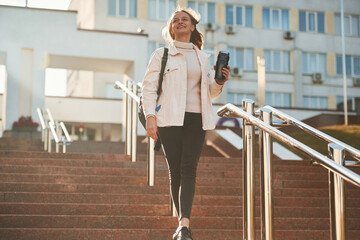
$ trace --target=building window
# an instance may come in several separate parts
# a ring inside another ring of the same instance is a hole
[[[305,74],[310,74],[318,72],[324,74],[326,74],[326,58],[325,54],[313,53],[302,53],[302,73]]]
[[[148,44],[148,58],[149,60],[151,56],[154,51],[159,48],[164,47],[165,47],[165,43],[155,42],[149,41]]]
[[[289,73],[290,71],[290,63],[289,52],[285,51],[280,51],[264,50],[265,68],[266,72],[280,72]]]
[[[200,2],[194,1],[188,1],[188,7],[196,11],[200,14],[202,23],[216,23],[216,19],[215,18],[216,16],[215,3]]]
[[[214,47],[206,46],[204,46],[203,49],[203,51],[210,55],[209,60],[210,66],[211,64],[211,69],[213,69],[212,65],[213,67],[216,64],[215,59],[215,51]]]
[[[251,6],[246,6],[230,5],[226,5],[226,25],[236,25],[241,26],[252,27],[253,25],[253,10]]]
[[[262,17],[263,21],[263,28],[268,29],[276,29],[289,30],[289,11],[284,9],[283,10],[279,9],[263,8],[263,13]]]
[[[360,57],[356,56],[345,55],[346,71],[346,75],[349,76],[359,76],[360,74]],[[336,71],[337,75],[341,75],[343,74],[342,67],[342,57],[341,55],[337,55],[336,58]]]
[[[359,36],[359,16],[349,15],[345,15],[344,18],[344,34],[348,36]],[[341,19],[340,14],[335,14],[334,22],[335,28],[335,34],[340,35],[341,35]]]
[[[304,96],[303,99],[303,107],[305,108],[322,109],[327,109],[328,107],[328,101],[327,97],[322,97],[308,96]]]
[[[149,0],[148,3],[148,18],[154,20],[167,20],[175,10],[177,5],[177,1],[175,0]]]
[[[316,12],[299,11],[299,19],[300,31],[309,32],[315,32],[324,33],[325,31],[325,17],[324,13]]]
[[[241,68],[245,70],[251,71],[254,70],[254,53],[253,49],[245,48],[245,49],[230,47],[229,46],[228,50],[230,54],[230,58],[229,63],[230,67],[236,67]]]
[[[229,103],[235,104],[237,105],[241,105],[243,99],[250,99],[255,100],[255,95],[251,93],[237,93],[229,92],[227,95],[228,104]]]
[[[108,0],[108,15],[111,16],[120,16],[133,18],[137,18],[137,0]]]
[[[347,102],[348,110],[352,111],[356,110],[355,107],[356,107],[355,100],[356,100],[355,97],[347,97]],[[337,99],[337,110],[344,110],[344,97],[342,96],[337,96],[336,101]]]
[[[265,104],[270,105],[276,107],[291,107],[291,94],[289,93],[268,92],[267,92],[266,91],[265,100]]]

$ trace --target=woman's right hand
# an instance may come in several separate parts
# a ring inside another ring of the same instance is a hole
[[[147,135],[151,137],[153,140],[157,140],[158,136],[157,138],[157,125],[155,116],[149,116],[146,120],[146,127]]]

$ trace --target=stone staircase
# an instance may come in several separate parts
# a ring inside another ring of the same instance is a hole
[[[167,167],[163,156],[157,156],[156,171],[156,185],[152,187],[147,186],[145,155],[140,155],[137,163],[132,163],[129,157],[121,154],[49,153],[34,151],[6,150],[4,145],[0,145],[0,239],[11,240],[32,239],[78,239],[169,240],[177,226],[177,220],[170,215],[170,199]],[[329,220],[327,170],[319,166],[313,166],[307,161],[282,161],[274,158],[274,239],[279,240],[330,240],[330,225]],[[242,240],[242,166],[240,158],[228,158],[203,156],[200,160],[198,171],[197,186],[191,222],[195,240]],[[360,189],[346,183],[347,229],[348,240],[358,240],[360,235]],[[256,159],[256,223],[257,235],[256,239],[260,239],[259,165]],[[352,169],[359,173],[360,169]]]

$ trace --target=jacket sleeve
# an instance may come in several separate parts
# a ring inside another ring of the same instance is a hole
[[[211,68],[210,63],[209,66],[209,70],[208,70],[210,75],[209,80],[209,87],[211,100],[212,100],[219,96],[223,89],[224,85],[225,84],[221,85],[216,82],[214,78],[214,72]]]
[[[149,63],[144,76],[142,84],[142,89],[141,91],[143,110],[146,118],[150,115],[154,115],[155,117],[155,111],[157,99],[157,92],[159,81],[159,76],[161,64],[161,58],[160,51],[156,50],[152,55],[149,61]]]

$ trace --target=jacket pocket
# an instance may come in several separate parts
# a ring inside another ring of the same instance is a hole
[[[168,75],[175,71],[179,69],[177,66],[173,67],[174,66],[166,66],[165,70],[164,71],[164,76],[167,75]]]

